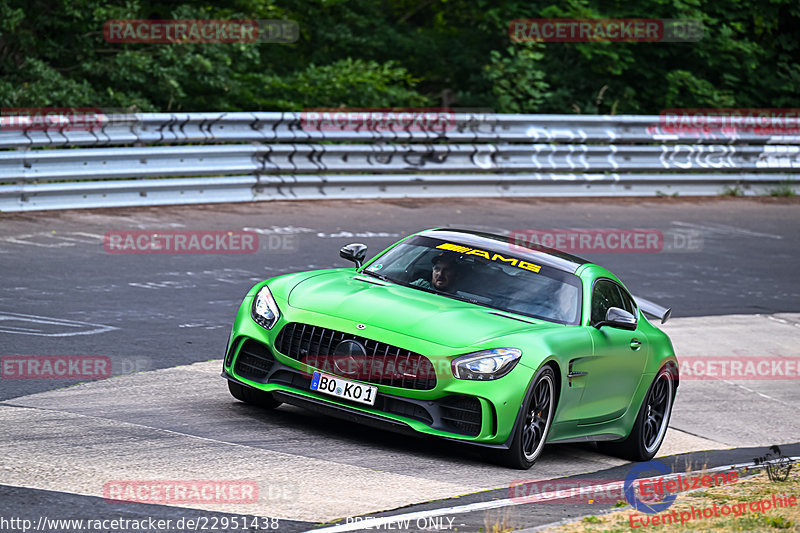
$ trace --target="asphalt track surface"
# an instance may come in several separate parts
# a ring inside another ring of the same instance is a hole
[[[231,322],[243,294],[257,281],[286,272],[347,265],[337,254],[343,243],[364,242],[375,253],[404,235],[429,227],[455,226],[497,230],[565,228],[648,228],[662,231],[666,250],[656,253],[581,253],[617,273],[634,293],[673,307],[676,319],[666,325],[680,354],[800,355],[800,288],[796,267],[800,252],[800,203],[793,200],[605,200],[600,201],[462,200],[419,201],[297,202],[0,215],[0,355],[94,355],[110,357],[115,378],[75,386],[75,381],[44,379],[0,379],[0,432],[4,457],[0,464],[0,517],[61,518],[279,516],[281,531],[303,531],[338,518],[436,508],[507,498],[510,481],[584,475],[598,480],[619,479],[632,465],[598,453],[591,444],[550,446],[531,472],[514,472],[483,463],[474,451],[451,443],[398,437],[284,406],[270,413],[233,401],[218,373]],[[682,383],[663,454],[694,452],[690,461],[714,466],[750,460],[778,443],[788,455],[800,455],[797,382]],[[267,501],[260,508],[210,508],[108,503],[97,486],[110,479],[238,479],[250,475],[267,481],[259,485]],[[256,230],[262,249],[256,254],[110,254],[102,246],[102,236],[110,230]],[[596,511],[584,502],[530,504],[453,514],[452,528],[470,532],[505,518],[517,528],[528,528]],[[671,455],[673,466],[683,468],[689,455]]]

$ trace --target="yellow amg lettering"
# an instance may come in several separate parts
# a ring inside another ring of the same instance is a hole
[[[448,250],[460,253],[463,253],[472,250],[468,247],[462,246],[450,243],[445,243],[435,247],[441,249]]]
[[[491,259],[488,252],[483,250],[474,249],[464,254],[467,255],[477,255],[483,257],[487,259]]]
[[[518,261],[518,259],[514,258],[509,258],[507,259],[502,256],[498,254],[494,254],[491,259],[494,260],[492,261],[499,260],[505,262],[509,262],[513,265],[516,266]]]
[[[539,272],[541,268],[541,266],[537,265],[524,261],[520,261],[517,267],[529,270],[533,272]]]
[[[488,260],[509,263],[513,266],[538,273],[541,268],[541,266],[512,257],[508,258],[496,253],[492,255],[487,251],[478,249],[474,249],[464,246],[452,243],[442,243],[435,248],[461,253],[465,255],[474,255],[482,257]]]

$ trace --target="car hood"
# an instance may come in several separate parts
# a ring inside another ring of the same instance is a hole
[[[502,316],[503,312],[412,288],[384,282],[375,278],[357,274],[351,270],[326,273],[307,278],[296,285],[289,294],[288,303],[295,308],[347,319],[453,348],[463,348],[515,333],[527,332],[561,326],[546,322],[524,321]]]

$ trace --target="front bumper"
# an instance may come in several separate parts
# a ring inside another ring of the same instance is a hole
[[[434,430],[460,437],[476,437],[480,435],[483,424],[483,415],[486,408],[477,397],[462,395],[450,395],[433,400],[427,400],[398,396],[379,391],[376,397],[374,406],[364,406],[318,393],[310,389],[311,379],[310,374],[277,361],[269,347],[251,339],[245,339],[240,344],[233,360],[232,372],[227,369],[223,374],[226,378],[246,384],[258,389],[270,391],[279,399],[283,396],[286,403],[310,408],[323,404],[343,410],[367,418],[384,418],[393,427],[398,423],[410,428],[406,421],[420,422]],[[497,417],[488,412],[493,424]]]
[[[319,393],[310,389],[311,374],[315,369],[276,350],[275,339],[286,322],[282,320],[271,330],[266,330],[251,321],[248,307],[246,317],[240,312],[233,330],[224,362],[223,377],[257,389],[272,393],[279,401],[368,425],[407,434],[423,434],[493,447],[506,447],[513,429],[521,403],[532,376],[531,370],[519,364],[507,375],[495,381],[478,382],[437,375],[436,386],[429,390],[406,389],[368,382],[378,387],[375,406],[368,406]],[[327,327],[337,328],[336,320],[326,316]],[[342,319],[341,331],[350,324]],[[389,342],[398,334],[388,332]],[[313,318],[293,316],[292,320],[305,319]]]

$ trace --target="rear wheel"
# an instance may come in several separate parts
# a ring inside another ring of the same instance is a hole
[[[658,373],[645,397],[630,435],[624,441],[598,443],[598,448],[605,453],[633,461],[647,461],[653,458],[662,444],[667,430],[674,398],[674,391],[673,374],[668,368],[664,367]]]
[[[532,467],[542,452],[552,423],[555,405],[555,376],[553,370],[548,366],[543,368],[537,373],[530,391],[523,406],[523,415],[519,424],[515,429],[510,448],[506,450],[491,450],[490,459],[497,463],[511,468],[528,469]]]
[[[228,387],[231,394],[236,399],[249,404],[269,409],[277,408],[282,402],[275,400],[272,394],[239,384],[228,379]]]

